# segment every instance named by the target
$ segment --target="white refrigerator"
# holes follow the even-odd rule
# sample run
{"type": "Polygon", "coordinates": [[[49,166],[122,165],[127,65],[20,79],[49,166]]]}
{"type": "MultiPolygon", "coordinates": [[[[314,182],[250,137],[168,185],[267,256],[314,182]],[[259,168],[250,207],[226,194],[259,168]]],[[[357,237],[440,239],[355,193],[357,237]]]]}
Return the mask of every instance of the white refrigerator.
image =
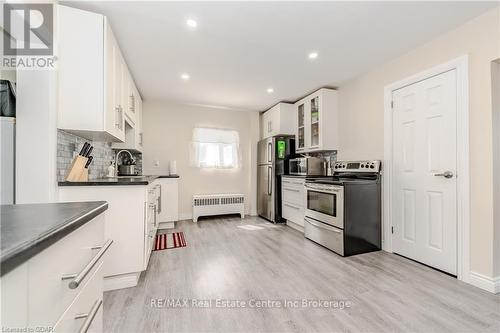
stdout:
{"type": "Polygon", "coordinates": [[[0,156],[1,160],[0,179],[0,204],[15,204],[15,122],[16,118],[12,117],[0,117],[0,156]]]}

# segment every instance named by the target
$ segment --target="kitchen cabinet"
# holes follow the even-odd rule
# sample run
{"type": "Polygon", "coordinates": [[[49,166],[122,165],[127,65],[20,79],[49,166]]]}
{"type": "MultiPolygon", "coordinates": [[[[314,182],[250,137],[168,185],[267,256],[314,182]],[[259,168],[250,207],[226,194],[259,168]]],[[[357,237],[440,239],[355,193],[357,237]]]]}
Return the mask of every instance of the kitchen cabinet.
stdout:
{"type": "MultiPolygon", "coordinates": [[[[108,260],[107,253],[102,256],[92,265],[87,267],[97,255],[100,250],[97,246],[103,246],[105,242],[104,234],[105,214],[101,214],[56,242],[1,277],[2,303],[2,327],[29,327],[33,328],[54,327],[54,332],[77,332],[87,318],[78,318],[66,315],[79,303],[78,313],[88,313],[94,304],[102,304],[96,308],[95,316],[88,319],[94,332],[102,332],[103,268],[103,263],[108,260]],[[72,279],[61,279],[65,275],[79,273],[88,268],[90,269],[77,286],[72,289],[68,286],[72,279]]],[[[112,243],[108,250],[113,247],[112,243]]]]}
{"type": "Polygon", "coordinates": [[[131,95],[136,89],[125,61],[107,18],[101,14],[93,13],[74,8],[59,5],[57,14],[58,20],[58,77],[59,83],[58,104],[59,108],[58,117],[58,128],[91,140],[114,142],[124,142],[126,138],[126,121],[129,127],[133,128],[136,122],[131,95]]]}
{"type": "Polygon", "coordinates": [[[132,81],[129,85],[129,105],[128,109],[131,116],[126,115],[125,128],[125,141],[118,143],[113,143],[111,148],[118,149],[125,149],[133,151],[142,153],[143,148],[142,115],[142,100],[140,94],[135,86],[132,81]],[[132,123],[132,119],[134,120],[132,123]]]}
{"type": "Polygon", "coordinates": [[[295,133],[294,124],[294,108],[293,104],[285,103],[278,103],[278,104],[261,114],[260,119],[260,135],[261,139],[268,138],[277,135],[292,135],[295,133]]]}
{"type": "Polygon", "coordinates": [[[149,259],[159,223],[158,215],[160,196],[164,191],[157,186],[161,186],[157,179],[147,185],[67,186],[59,186],[59,201],[63,202],[104,200],[108,202],[108,210],[106,211],[105,236],[114,240],[113,246],[109,250],[108,256],[109,260],[104,268],[104,290],[111,290],[136,286],[141,272],[147,268],[149,259]]]}
{"type": "Polygon", "coordinates": [[[147,197],[146,214],[145,234],[144,261],[144,265],[143,270],[146,270],[148,265],[149,261],[159,224],[159,214],[161,210],[161,204],[162,186],[156,181],[147,187],[147,197]]]}
{"type": "Polygon", "coordinates": [[[135,146],[137,151],[142,152],[143,148],[143,104],[142,99],[139,92],[137,88],[135,86],[134,93],[134,105],[136,116],[136,125],[134,133],[135,137],[135,146]]]}
{"type": "Polygon", "coordinates": [[[135,85],[133,80],[131,76],[128,71],[124,71],[122,84],[123,90],[123,102],[125,106],[125,119],[134,129],[136,124],[135,101],[135,95],[134,97],[135,89],[135,85]]]}
{"type": "Polygon", "coordinates": [[[159,216],[160,228],[174,227],[173,223],[179,220],[178,205],[178,194],[179,178],[160,178],[156,180],[161,186],[161,206],[159,216]]]}
{"type": "Polygon", "coordinates": [[[335,150],[339,150],[338,125],[338,96],[337,91],[332,89],[322,88],[295,103],[295,110],[296,126],[295,130],[296,142],[296,151],[305,153],[318,151],[335,150]]]}
{"type": "Polygon", "coordinates": [[[282,215],[287,221],[287,225],[302,232],[304,231],[305,202],[306,200],[305,187],[305,178],[293,177],[284,177],[282,179],[282,215]]]}

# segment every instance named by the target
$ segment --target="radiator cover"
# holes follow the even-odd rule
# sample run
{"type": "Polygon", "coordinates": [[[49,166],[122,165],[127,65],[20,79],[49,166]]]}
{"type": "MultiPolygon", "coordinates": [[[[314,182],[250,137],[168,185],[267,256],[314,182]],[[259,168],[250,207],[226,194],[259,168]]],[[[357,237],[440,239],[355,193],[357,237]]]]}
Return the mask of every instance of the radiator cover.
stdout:
{"type": "Polygon", "coordinates": [[[208,216],[230,214],[240,214],[241,218],[244,218],[244,194],[210,194],[208,195],[194,195],[192,203],[193,209],[193,222],[197,222],[200,216],[208,216]]]}

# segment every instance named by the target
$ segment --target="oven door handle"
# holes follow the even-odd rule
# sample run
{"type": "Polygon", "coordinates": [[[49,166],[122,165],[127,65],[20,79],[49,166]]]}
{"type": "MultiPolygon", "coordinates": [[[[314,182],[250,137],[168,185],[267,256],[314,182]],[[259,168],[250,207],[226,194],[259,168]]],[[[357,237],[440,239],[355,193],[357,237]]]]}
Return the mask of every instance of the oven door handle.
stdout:
{"type": "Polygon", "coordinates": [[[306,188],[318,191],[324,192],[326,193],[339,192],[343,189],[340,187],[334,187],[326,189],[326,188],[321,187],[321,188],[309,185],[306,182],[305,186],[306,188]]]}
{"type": "Polygon", "coordinates": [[[322,223],[317,222],[319,223],[314,222],[306,217],[303,219],[310,224],[319,228],[321,228],[327,230],[332,231],[336,233],[341,233],[341,230],[334,227],[326,226],[327,225],[322,225],[322,223]]]}

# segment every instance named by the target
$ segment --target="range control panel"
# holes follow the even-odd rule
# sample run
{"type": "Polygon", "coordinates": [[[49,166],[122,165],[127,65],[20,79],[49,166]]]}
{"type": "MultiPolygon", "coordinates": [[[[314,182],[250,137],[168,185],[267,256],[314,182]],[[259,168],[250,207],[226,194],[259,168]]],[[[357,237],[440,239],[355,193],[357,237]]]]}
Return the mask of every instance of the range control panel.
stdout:
{"type": "Polygon", "coordinates": [[[377,160],[371,161],[339,161],[335,162],[333,170],[335,172],[379,172],[381,168],[381,161],[377,160]]]}

